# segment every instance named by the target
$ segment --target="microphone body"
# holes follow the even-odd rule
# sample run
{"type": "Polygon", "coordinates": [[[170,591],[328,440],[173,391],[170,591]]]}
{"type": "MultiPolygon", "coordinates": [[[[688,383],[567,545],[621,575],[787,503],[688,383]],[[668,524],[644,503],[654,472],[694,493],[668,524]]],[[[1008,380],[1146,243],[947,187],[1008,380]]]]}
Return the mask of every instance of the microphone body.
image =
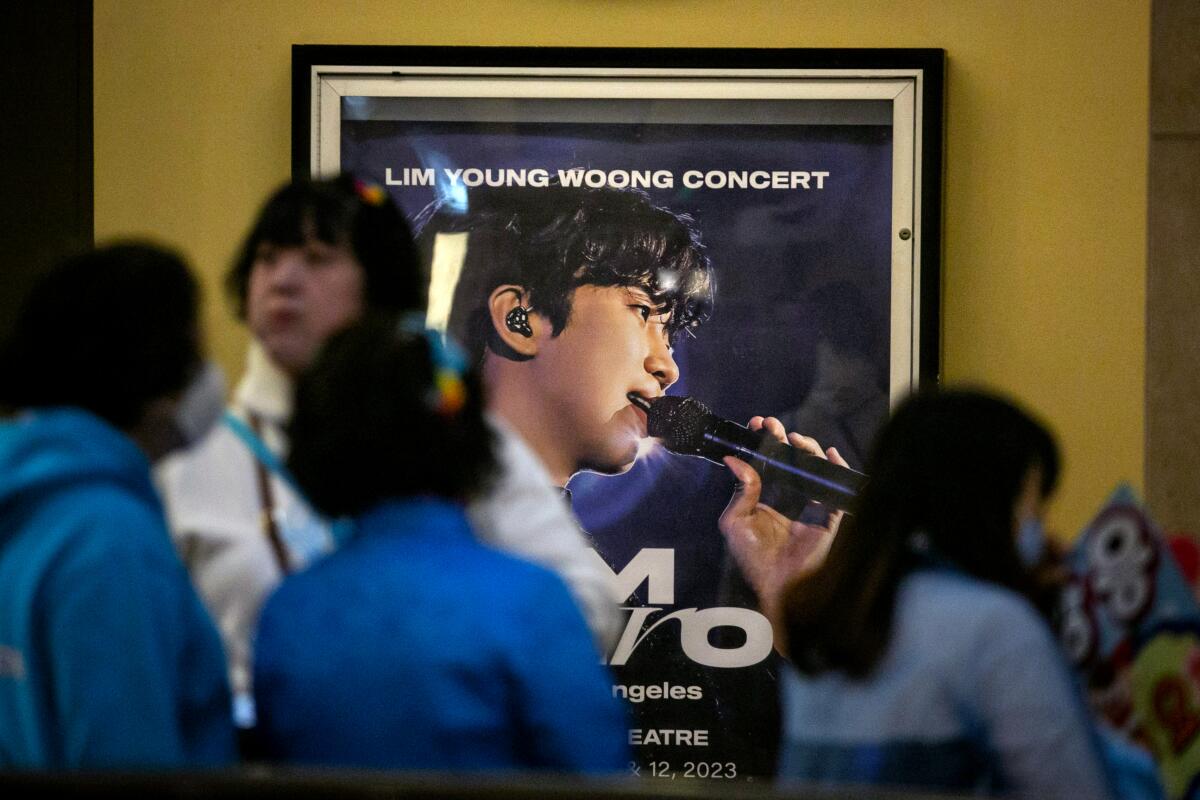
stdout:
{"type": "Polygon", "coordinates": [[[682,455],[697,456],[721,465],[723,456],[735,456],[752,465],[762,478],[765,503],[793,517],[810,499],[837,509],[848,508],[868,478],[864,474],[782,443],[765,431],[755,431],[714,414],[702,403],[692,398],[666,396],[650,401],[631,393],[630,400],[647,412],[649,436],[660,438],[666,450],[682,455]]]}

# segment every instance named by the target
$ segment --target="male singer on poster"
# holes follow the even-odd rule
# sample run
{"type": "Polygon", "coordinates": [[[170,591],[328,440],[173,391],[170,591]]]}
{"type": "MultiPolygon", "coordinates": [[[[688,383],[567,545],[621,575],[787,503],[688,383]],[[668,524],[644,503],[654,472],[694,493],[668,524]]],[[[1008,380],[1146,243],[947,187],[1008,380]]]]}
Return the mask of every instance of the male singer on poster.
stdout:
{"type": "MultiPolygon", "coordinates": [[[[647,436],[647,417],[636,398],[654,402],[680,377],[672,348],[679,336],[690,335],[711,314],[714,292],[710,263],[691,218],[654,205],[644,193],[631,190],[573,188],[554,185],[544,188],[514,187],[471,190],[468,212],[440,208],[425,219],[420,239],[431,254],[441,234],[467,235],[447,328],[482,368],[490,412],[514,430],[542,462],[555,486],[564,486],[580,470],[613,476],[631,469],[647,436]]],[[[661,661],[680,660],[680,637],[693,643],[693,651],[710,647],[705,632],[676,635],[674,647],[663,643],[669,637],[649,635],[655,623],[634,611],[613,663],[622,692],[636,704],[631,741],[645,764],[669,753],[678,758],[720,753],[718,734],[707,729],[657,728],[647,705],[627,694],[648,691],[681,701],[711,691],[693,664],[664,672],[661,661]],[[676,684],[669,679],[687,672],[676,684]]],[[[824,554],[837,524],[805,525],[759,503],[760,480],[754,469],[732,457],[726,461],[738,485],[718,525],[739,564],[780,563],[778,572],[745,576],[768,603],[784,573],[802,569],[824,554]],[[753,558],[764,549],[785,554],[786,558],[753,558]]],[[[620,587],[617,603],[656,604],[655,593],[672,577],[623,571],[624,564],[610,565],[620,587]]],[[[825,457],[815,440],[785,432],[778,420],[755,417],[749,425],[797,448],[825,457]]],[[[770,628],[763,619],[757,640],[744,645],[770,649],[770,628]]],[[[679,615],[680,628],[698,619],[679,615]]],[[[836,463],[845,464],[832,448],[827,456],[836,463]]],[[[722,770],[736,772],[737,764],[722,765],[722,770]]]]}

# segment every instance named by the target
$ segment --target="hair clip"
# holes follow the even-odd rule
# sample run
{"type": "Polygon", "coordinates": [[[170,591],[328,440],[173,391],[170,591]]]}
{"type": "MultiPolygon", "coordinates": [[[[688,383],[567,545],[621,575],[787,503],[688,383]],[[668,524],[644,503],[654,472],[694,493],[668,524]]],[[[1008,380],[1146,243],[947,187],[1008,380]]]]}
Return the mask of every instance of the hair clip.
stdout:
{"type": "Polygon", "coordinates": [[[460,349],[452,342],[446,340],[442,334],[425,326],[424,316],[418,313],[409,313],[401,317],[397,325],[397,331],[407,335],[423,336],[428,343],[431,360],[434,368],[433,385],[427,394],[426,401],[431,410],[443,417],[453,418],[466,404],[466,387],[463,377],[467,362],[460,349]]]}
{"type": "Polygon", "coordinates": [[[354,187],[356,192],[361,200],[368,205],[373,206],[379,206],[383,205],[386,199],[386,192],[381,186],[375,183],[369,183],[359,179],[354,179],[354,187]]]}
{"type": "Polygon", "coordinates": [[[430,405],[434,412],[446,418],[453,418],[466,404],[466,387],[460,375],[448,369],[439,369],[435,375],[434,383],[436,391],[431,392],[430,405]]]}

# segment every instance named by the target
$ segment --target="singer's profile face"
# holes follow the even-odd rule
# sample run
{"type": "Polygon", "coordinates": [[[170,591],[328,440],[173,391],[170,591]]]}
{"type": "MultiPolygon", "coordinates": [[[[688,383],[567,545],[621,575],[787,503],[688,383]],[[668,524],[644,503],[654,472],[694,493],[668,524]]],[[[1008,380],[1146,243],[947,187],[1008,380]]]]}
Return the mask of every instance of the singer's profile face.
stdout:
{"type": "Polygon", "coordinates": [[[636,458],[640,440],[646,437],[646,414],[632,405],[626,396],[630,391],[651,399],[660,395],[680,377],[665,332],[666,317],[657,311],[645,293],[632,287],[605,287],[585,285],[575,290],[568,323],[556,338],[542,332],[537,355],[529,364],[544,416],[544,425],[554,428],[556,441],[561,445],[563,460],[577,470],[588,470],[611,475],[630,469],[636,458]]]}
{"type": "Polygon", "coordinates": [[[291,375],[297,375],[306,368],[328,336],[361,316],[364,303],[364,272],[349,249],[343,246],[333,246],[311,238],[301,246],[282,246],[266,243],[260,245],[251,269],[247,289],[247,322],[252,332],[275,364],[291,375]]]}

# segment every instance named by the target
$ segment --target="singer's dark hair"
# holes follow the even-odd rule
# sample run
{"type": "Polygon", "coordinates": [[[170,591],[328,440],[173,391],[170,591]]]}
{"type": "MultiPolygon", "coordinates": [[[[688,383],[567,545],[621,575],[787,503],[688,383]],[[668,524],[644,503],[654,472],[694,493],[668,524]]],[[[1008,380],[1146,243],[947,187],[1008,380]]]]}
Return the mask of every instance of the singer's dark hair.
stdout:
{"type": "Polygon", "coordinates": [[[329,179],[298,179],[282,186],[269,197],[244,241],[226,278],[226,287],[240,319],[245,319],[249,278],[261,246],[298,247],[313,239],[334,247],[347,247],[364,272],[364,306],[383,313],[425,309],[426,290],[411,232],[402,214],[393,200],[381,187],[365,184],[348,173],[329,179]]]}
{"type": "Polygon", "coordinates": [[[827,559],[815,572],[789,585],[783,601],[789,656],[799,669],[811,675],[832,669],[863,678],[878,664],[890,640],[897,585],[910,571],[931,563],[948,565],[974,577],[1004,586],[1037,601],[1038,589],[1031,574],[1021,563],[1014,542],[1014,507],[1032,468],[1040,470],[1042,498],[1049,497],[1056,483],[1059,469],[1058,451],[1049,431],[1009,401],[982,392],[927,390],[904,401],[878,435],[866,467],[870,480],[835,538],[827,559]]]}
{"type": "Polygon", "coordinates": [[[485,348],[512,360],[523,358],[502,342],[492,325],[487,298],[496,287],[511,283],[529,291],[529,308],[548,317],[556,337],[569,322],[574,290],[581,285],[633,287],[643,290],[654,304],[655,312],[669,315],[666,327],[669,337],[696,326],[709,316],[713,299],[713,279],[710,264],[692,218],[655,205],[645,193],[635,190],[576,188],[555,184],[545,187],[472,188],[465,211],[448,201],[422,212],[418,240],[426,264],[431,262],[438,234],[468,233],[467,252],[453,300],[449,329],[475,359],[482,358],[485,348]]]}
{"type": "Polygon", "coordinates": [[[202,356],[197,317],[198,287],[182,256],[172,250],[146,242],[115,243],[69,257],[41,276],[23,303],[13,330],[0,352],[0,406],[12,409],[69,405],[89,411],[121,430],[128,430],[141,420],[149,402],[181,391],[200,364],[202,356]]]}
{"type": "Polygon", "coordinates": [[[391,315],[372,314],[332,336],[297,385],[293,418],[289,427],[291,449],[288,464],[300,486],[317,509],[330,517],[357,515],[386,500],[422,495],[468,500],[484,488],[496,468],[492,430],[485,424],[479,380],[472,371],[461,372],[441,364],[429,338],[391,315]],[[461,379],[461,407],[445,405],[457,388],[445,385],[448,377],[456,375],[461,379]]]}

